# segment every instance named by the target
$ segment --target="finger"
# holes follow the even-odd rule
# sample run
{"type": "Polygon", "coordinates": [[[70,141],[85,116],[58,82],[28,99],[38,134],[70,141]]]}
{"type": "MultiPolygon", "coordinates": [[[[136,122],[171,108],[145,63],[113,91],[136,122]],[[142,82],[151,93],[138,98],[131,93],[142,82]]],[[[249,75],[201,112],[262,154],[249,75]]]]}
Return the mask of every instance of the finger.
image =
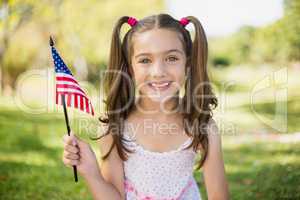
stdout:
{"type": "Polygon", "coordinates": [[[69,144],[70,143],[71,144],[73,139],[74,138],[68,135],[69,134],[64,134],[63,136],[63,140],[64,142],[69,144]]]}
{"type": "Polygon", "coordinates": [[[81,148],[84,149],[88,148],[89,146],[89,144],[85,141],[80,138],[77,138],[77,136],[75,136],[76,138],[76,143],[77,141],[76,145],[81,148]]]}
{"type": "Polygon", "coordinates": [[[64,147],[65,150],[71,153],[78,153],[80,151],[79,148],[80,147],[69,145],[70,144],[65,144],[64,147]]]}
{"type": "Polygon", "coordinates": [[[75,160],[79,160],[80,157],[79,154],[72,153],[65,151],[64,152],[64,157],[68,159],[75,160]]]}
{"type": "Polygon", "coordinates": [[[76,145],[78,144],[76,136],[74,134],[70,134],[70,136],[66,134],[63,136],[63,139],[64,143],[75,146],[76,145]]]}
{"type": "Polygon", "coordinates": [[[64,134],[62,138],[62,141],[65,143],[67,139],[67,137],[69,135],[65,134],[64,134]]]}
{"type": "Polygon", "coordinates": [[[74,166],[79,165],[80,161],[79,163],[79,160],[73,160],[65,158],[63,158],[63,162],[66,166],[70,167],[74,166]]]}
{"type": "Polygon", "coordinates": [[[70,134],[70,136],[72,139],[73,140],[72,143],[74,146],[78,144],[79,140],[79,138],[77,138],[77,137],[71,129],[70,134]]]}

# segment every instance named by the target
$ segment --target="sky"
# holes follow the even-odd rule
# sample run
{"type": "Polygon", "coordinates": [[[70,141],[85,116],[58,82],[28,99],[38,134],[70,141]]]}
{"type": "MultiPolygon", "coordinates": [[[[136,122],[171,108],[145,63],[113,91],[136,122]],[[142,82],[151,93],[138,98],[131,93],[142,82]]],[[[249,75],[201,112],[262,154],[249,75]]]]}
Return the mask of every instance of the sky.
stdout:
{"type": "MultiPolygon", "coordinates": [[[[271,23],[282,17],[283,13],[283,0],[165,0],[168,12],[174,17],[178,19],[185,16],[192,15],[196,16],[202,24],[208,36],[222,36],[227,35],[234,32],[243,25],[263,26],[271,23]]],[[[189,30],[190,28],[188,25],[187,27],[189,30]]]]}

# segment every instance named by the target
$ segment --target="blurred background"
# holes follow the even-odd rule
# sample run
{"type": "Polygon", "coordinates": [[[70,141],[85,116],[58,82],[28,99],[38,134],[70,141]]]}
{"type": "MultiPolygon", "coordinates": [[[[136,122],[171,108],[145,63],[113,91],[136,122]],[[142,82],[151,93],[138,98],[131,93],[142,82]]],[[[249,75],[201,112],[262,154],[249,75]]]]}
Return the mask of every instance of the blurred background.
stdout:
{"type": "MultiPolygon", "coordinates": [[[[91,98],[97,115],[93,118],[73,109],[69,109],[71,128],[81,137],[90,143],[99,158],[99,152],[96,141],[88,139],[90,135],[96,133],[99,126],[97,119],[103,109],[101,102],[101,73],[106,69],[113,25],[121,15],[133,16],[139,19],[152,14],[167,13],[178,19],[190,15],[198,17],[207,33],[209,45],[209,72],[219,104],[214,113],[214,117],[218,124],[223,139],[224,159],[232,199],[300,199],[300,105],[299,80],[300,70],[300,0],[229,0],[223,1],[209,0],[164,0],[133,1],[117,0],[88,0],[84,1],[58,0],[0,0],[0,165],[0,199],[92,199],[83,179],[79,179],[79,183],[74,183],[72,170],[64,166],[61,160],[62,154],[62,136],[67,132],[61,107],[54,104],[54,69],[50,52],[49,39],[50,34],[55,38],[56,48],[81,85],[91,98]]],[[[194,172],[203,197],[206,200],[205,184],[201,172],[194,172]]],[[[193,26],[188,24],[187,28],[193,34],[193,26]]],[[[124,25],[123,34],[128,30],[130,26],[124,25]]]]}

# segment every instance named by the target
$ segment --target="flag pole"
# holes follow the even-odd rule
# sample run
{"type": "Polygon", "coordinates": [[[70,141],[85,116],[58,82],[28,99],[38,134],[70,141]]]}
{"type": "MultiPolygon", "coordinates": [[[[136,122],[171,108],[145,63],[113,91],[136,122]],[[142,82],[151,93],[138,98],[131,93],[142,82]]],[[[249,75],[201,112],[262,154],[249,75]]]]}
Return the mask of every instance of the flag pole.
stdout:
{"type": "MultiPolygon", "coordinates": [[[[65,119],[67,130],[68,135],[70,136],[70,131],[71,131],[70,129],[68,117],[66,105],[65,100],[65,96],[64,94],[60,95],[62,96],[62,100],[64,113],[65,119]]],[[[73,170],[75,182],[78,182],[77,169],[77,168],[74,164],[73,169],[73,170]]]]}
{"type": "MultiPolygon", "coordinates": [[[[67,128],[67,132],[70,137],[71,128],[70,130],[70,128],[68,116],[67,109],[65,101],[65,95],[63,94],[61,95],[62,99],[63,107],[65,119],[66,126],[67,128]]],[[[77,169],[77,168],[74,164],[73,169],[73,170],[75,182],[78,182],[77,169]]],[[[52,37],[50,35],[50,45],[51,47],[55,45],[54,44],[52,37]]]]}

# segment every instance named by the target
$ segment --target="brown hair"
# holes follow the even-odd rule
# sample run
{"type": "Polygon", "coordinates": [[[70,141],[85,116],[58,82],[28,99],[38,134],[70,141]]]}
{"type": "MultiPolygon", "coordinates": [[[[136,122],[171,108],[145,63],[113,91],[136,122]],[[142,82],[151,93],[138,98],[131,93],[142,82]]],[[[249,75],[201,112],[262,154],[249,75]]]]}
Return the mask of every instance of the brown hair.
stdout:
{"type": "Polygon", "coordinates": [[[188,148],[192,146],[195,152],[201,144],[201,159],[196,169],[200,169],[203,165],[206,159],[208,152],[208,138],[206,126],[212,115],[212,109],[211,105],[217,106],[217,99],[212,91],[207,71],[207,61],[208,51],[206,35],[201,24],[198,19],[192,16],[185,17],[194,25],[194,40],[192,41],[189,31],[177,20],[167,14],[159,14],[143,18],[126,33],[122,41],[120,37],[120,31],[122,26],[130,18],[126,16],[121,17],[117,22],[113,30],[109,60],[108,66],[107,70],[119,71],[121,73],[106,73],[104,79],[104,91],[106,95],[106,103],[105,117],[99,117],[99,120],[107,125],[107,130],[103,135],[95,139],[100,139],[106,135],[112,134],[113,142],[109,150],[102,158],[103,160],[107,158],[116,144],[118,154],[122,160],[127,160],[127,153],[133,152],[126,148],[123,142],[122,134],[124,127],[124,121],[134,108],[135,98],[133,74],[131,66],[131,59],[133,51],[132,39],[134,34],[150,30],[156,28],[168,29],[177,32],[183,44],[187,59],[186,68],[186,73],[185,94],[180,103],[184,122],[184,129],[189,136],[193,136],[193,141],[188,148]],[[127,79],[122,74],[125,74],[131,78],[127,79]],[[201,98],[194,98],[197,96],[201,98]],[[111,112],[118,110],[118,112],[111,112]]]}

